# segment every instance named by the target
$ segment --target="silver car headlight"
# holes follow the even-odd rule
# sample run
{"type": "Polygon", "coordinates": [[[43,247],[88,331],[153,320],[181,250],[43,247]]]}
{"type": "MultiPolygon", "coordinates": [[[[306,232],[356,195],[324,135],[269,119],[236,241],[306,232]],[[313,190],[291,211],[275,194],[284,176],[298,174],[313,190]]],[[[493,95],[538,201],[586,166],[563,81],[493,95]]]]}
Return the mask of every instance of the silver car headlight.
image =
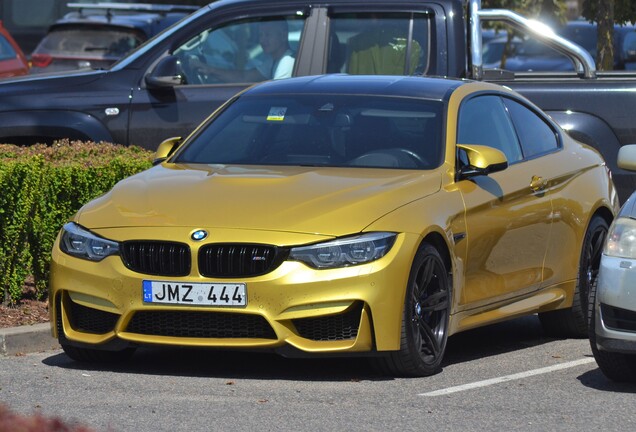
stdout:
{"type": "Polygon", "coordinates": [[[609,230],[603,253],[608,256],[626,258],[636,259],[636,220],[629,218],[622,217],[616,219],[612,224],[609,230]]]}
{"type": "Polygon", "coordinates": [[[100,261],[106,257],[119,253],[119,243],[105,239],[96,235],[74,223],[71,222],[63,225],[60,243],[60,247],[62,251],[72,256],[92,261],[100,261]]]}
{"type": "Polygon", "coordinates": [[[307,246],[298,247],[291,249],[289,259],[300,261],[313,268],[322,269],[329,269],[362,264],[374,261],[382,257],[387,254],[395,242],[396,234],[384,232],[373,232],[339,239],[307,246]]]}

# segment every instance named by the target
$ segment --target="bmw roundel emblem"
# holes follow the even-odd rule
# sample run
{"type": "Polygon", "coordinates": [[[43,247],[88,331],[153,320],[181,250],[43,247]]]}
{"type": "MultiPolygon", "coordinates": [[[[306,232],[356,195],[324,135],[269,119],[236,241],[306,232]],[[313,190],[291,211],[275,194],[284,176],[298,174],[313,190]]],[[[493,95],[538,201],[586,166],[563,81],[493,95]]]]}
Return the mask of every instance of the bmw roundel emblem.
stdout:
{"type": "Polygon", "coordinates": [[[200,241],[203,240],[208,237],[208,232],[204,230],[197,230],[192,233],[191,238],[196,241],[200,241]]]}

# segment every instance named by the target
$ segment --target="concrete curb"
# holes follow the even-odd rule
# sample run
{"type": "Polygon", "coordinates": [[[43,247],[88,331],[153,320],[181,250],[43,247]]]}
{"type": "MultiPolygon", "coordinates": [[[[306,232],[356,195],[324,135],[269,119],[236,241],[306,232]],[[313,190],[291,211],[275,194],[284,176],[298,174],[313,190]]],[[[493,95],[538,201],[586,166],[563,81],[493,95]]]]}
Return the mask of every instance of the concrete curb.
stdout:
{"type": "Polygon", "coordinates": [[[8,356],[59,349],[60,347],[57,340],[52,337],[49,323],[42,323],[40,324],[30,325],[8,328],[0,328],[0,356],[8,356]]]}

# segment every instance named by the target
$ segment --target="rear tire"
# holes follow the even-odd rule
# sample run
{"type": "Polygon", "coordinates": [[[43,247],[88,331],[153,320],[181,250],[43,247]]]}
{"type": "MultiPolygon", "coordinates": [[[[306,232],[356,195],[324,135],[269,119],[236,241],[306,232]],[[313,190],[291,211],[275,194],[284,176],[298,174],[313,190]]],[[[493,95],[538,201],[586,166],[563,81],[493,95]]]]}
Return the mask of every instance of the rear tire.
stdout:
{"type": "Polygon", "coordinates": [[[592,286],[597,281],[603,246],[608,230],[608,224],[601,216],[594,216],[591,221],[586,232],[583,242],[576,285],[572,307],[543,313],[539,313],[539,318],[544,330],[548,335],[556,337],[570,337],[583,338],[588,336],[588,314],[589,294],[592,286]]]}
{"type": "Polygon", "coordinates": [[[449,273],[443,260],[437,250],[431,244],[423,244],[418,251],[414,259],[410,273],[405,299],[401,336],[401,346],[399,351],[391,352],[388,356],[376,359],[376,366],[385,374],[404,376],[427,376],[435,374],[441,371],[441,364],[445,351],[447,342],[451,300],[451,288],[449,273]]]}

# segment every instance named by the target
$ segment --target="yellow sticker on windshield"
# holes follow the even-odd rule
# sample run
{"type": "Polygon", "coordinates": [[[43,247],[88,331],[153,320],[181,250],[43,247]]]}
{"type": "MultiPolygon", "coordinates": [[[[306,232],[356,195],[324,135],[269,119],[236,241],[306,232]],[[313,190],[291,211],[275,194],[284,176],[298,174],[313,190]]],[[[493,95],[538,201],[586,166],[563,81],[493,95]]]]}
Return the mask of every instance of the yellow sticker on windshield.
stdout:
{"type": "Polygon", "coordinates": [[[287,108],[285,107],[271,107],[268,115],[267,118],[268,121],[283,121],[285,117],[285,115],[287,108]]]}

